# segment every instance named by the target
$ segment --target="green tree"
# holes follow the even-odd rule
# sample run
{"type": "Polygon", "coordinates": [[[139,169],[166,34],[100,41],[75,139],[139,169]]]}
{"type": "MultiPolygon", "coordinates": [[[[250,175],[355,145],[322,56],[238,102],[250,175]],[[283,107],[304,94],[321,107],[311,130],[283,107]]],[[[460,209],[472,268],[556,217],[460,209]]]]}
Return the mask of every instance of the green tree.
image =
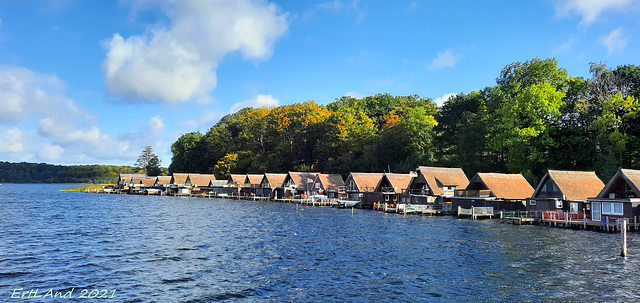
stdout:
{"type": "Polygon", "coordinates": [[[160,166],[161,161],[159,159],[157,155],[153,152],[153,148],[150,146],[146,146],[137,160],[135,166],[146,173],[147,175],[152,176],[156,176],[162,173],[160,166]]]}
{"type": "Polygon", "coordinates": [[[199,132],[191,132],[182,135],[177,141],[172,144],[171,149],[173,154],[172,158],[172,162],[169,167],[169,173],[182,172],[199,172],[203,170],[200,165],[203,150],[200,148],[202,145],[201,140],[204,136],[199,132]]]}
{"type": "Polygon", "coordinates": [[[537,58],[530,61],[511,64],[505,67],[497,80],[498,88],[487,100],[487,105],[489,112],[487,116],[489,147],[497,151],[502,151],[506,156],[505,160],[508,168],[511,172],[524,172],[530,170],[536,175],[545,170],[544,164],[548,157],[548,150],[556,144],[550,134],[553,124],[560,119],[560,110],[565,93],[565,86],[568,79],[567,71],[558,67],[555,59],[542,60],[537,58]]]}

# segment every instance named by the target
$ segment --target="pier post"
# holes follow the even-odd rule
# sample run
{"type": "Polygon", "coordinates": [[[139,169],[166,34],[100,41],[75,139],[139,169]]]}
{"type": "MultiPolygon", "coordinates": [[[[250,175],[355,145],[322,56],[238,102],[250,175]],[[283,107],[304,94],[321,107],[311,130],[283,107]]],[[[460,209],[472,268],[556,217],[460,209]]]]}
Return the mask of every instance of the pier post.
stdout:
{"type": "Polygon", "coordinates": [[[627,225],[627,220],[625,219],[623,219],[621,223],[621,229],[620,227],[621,233],[621,239],[622,243],[621,244],[622,246],[621,251],[621,255],[622,257],[626,257],[627,253],[627,237],[626,233],[627,225]]]}
{"type": "Polygon", "coordinates": [[[352,209],[352,217],[354,214],[354,209],[355,207],[350,208],[352,209]]]}

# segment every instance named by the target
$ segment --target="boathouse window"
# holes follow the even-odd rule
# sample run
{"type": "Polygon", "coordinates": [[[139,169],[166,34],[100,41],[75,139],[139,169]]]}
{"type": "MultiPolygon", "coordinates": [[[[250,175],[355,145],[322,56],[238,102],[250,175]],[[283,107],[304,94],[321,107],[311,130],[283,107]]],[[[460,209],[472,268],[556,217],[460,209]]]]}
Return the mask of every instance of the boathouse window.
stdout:
{"type": "Polygon", "coordinates": [[[602,214],[619,215],[623,215],[623,205],[624,204],[620,203],[603,202],[602,205],[602,214]]]}
{"type": "Polygon", "coordinates": [[[319,189],[320,188],[320,184],[318,183],[316,183],[315,186],[316,189],[319,189]]]}
{"type": "Polygon", "coordinates": [[[397,196],[394,195],[393,200],[394,202],[397,201],[397,196]]]}
{"type": "Polygon", "coordinates": [[[385,201],[389,201],[389,195],[385,195],[385,201]]]}
{"type": "Polygon", "coordinates": [[[537,205],[537,201],[535,200],[530,200],[530,205],[533,206],[537,205]]]}

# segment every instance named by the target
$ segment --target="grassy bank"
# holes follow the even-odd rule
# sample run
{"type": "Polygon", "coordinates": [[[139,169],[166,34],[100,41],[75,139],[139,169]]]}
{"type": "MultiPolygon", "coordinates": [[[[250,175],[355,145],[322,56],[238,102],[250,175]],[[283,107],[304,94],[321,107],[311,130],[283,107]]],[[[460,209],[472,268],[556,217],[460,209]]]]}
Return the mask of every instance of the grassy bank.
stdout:
{"type": "Polygon", "coordinates": [[[86,185],[88,186],[70,187],[72,188],[61,189],[61,191],[78,192],[97,191],[102,190],[102,185],[86,185]]]}

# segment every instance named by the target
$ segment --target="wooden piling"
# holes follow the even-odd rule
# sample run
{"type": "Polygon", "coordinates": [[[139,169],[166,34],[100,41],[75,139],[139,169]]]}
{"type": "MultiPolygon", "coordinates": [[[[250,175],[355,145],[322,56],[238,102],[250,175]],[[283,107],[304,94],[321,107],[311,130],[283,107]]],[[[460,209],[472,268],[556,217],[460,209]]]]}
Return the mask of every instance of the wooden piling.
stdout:
{"type": "Polygon", "coordinates": [[[625,219],[623,219],[621,223],[621,229],[620,227],[621,233],[621,237],[622,242],[621,244],[622,246],[621,251],[621,255],[622,257],[626,257],[627,253],[627,233],[626,235],[627,229],[627,220],[625,219]]]}

